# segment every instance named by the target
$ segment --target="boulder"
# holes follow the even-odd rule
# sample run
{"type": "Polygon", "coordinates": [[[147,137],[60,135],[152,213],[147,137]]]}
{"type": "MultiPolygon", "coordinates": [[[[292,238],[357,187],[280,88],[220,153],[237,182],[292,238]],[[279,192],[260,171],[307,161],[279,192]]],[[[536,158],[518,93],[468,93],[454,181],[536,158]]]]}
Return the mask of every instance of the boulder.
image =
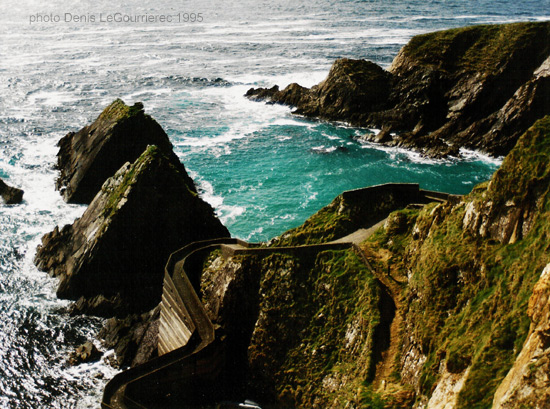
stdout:
{"type": "Polygon", "coordinates": [[[368,141],[412,149],[430,157],[458,156],[461,148],[475,149],[494,156],[505,155],[514,147],[515,143],[534,121],[550,113],[549,91],[550,87],[550,22],[482,25],[442,31],[416,36],[400,51],[387,72],[369,61],[341,59],[335,62],[327,78],[321,83],[309,89],[293,83],[280,92],[278,86],[268,89],[251,89],[245,94],[248,98],[295,106],[294,113],[333,121],[344,121],[356,126],[384,129],[380,135],[367,134],[363,137],[368,141]]]}
{"type": "Polygon", "coordinates": [[[99,308],[102,316],[123,315],[127,313],[140,313],[150,310],[160,302],[164,267],[170,253],[193,241],[229,236],[228,232],[215,215],[212,207],[201,199],[189,183],[187,175],[158,147],[150,145],[133,164],[127,163],[111,178],[106,181],[81,218],[61,229],[57,228],[42,237],[42,244],[38,247],[35,262],[39,268],[60,279],[57,293],[60,298],[79,300],[78,307],[81,313],[94,312],[94,308],[99,308]]]}
{"type": "Polygon", "coordinates": [[[141,155],[148,145],[156,145],[179,169],[191,190],[195,190],[194,186],[174,152],[168,137],[160,125],[151,117],[143,112],[143,104],[137,103],[130,107],[121,100],[117,99],[105,109],[93,123],[76,132],[71,132],[61,139],[58,144],[57,167],[60,171],[60,175],[56,182],[56,187],[68,203],[89,204],[101,188],[106,179],[110,177],[126,162],[132,163],[141,155]]]}
{"type": "Polygon", "coordinates": [[[84,363],[95,362],[99,360],[103,355],[98,349],[90,340],[78,347],[71,353],[67,362],[68,366],[75,366],[84,363]]]}
{"type": "Polygon", "coordinates": [[[22,202],[23,198],[24,191],[20,189],[12,187],[8,185],[0,178],[0,195],[4,201],[5,204],[17,204],[22,202]]]}

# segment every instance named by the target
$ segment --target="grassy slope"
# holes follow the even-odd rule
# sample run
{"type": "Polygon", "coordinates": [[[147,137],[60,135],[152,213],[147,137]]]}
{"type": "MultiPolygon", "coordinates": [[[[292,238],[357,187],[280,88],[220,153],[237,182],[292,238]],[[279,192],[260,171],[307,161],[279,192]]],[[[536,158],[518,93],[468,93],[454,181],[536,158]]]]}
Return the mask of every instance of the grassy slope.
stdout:
{"type": "Polygon", "coordinates": [[[550,204],[548,170],[548,159],[550,155],[550,116],[534,125],[520,140],[490,183],[478,187],[464,201],[491,202],[502,206],[511,199],[526,205],[535,200],[539,205],[539,211],[533,227],[525,238],[512,244],[502,244],[490,239],[483,239],[463,229],[465,205],[429,207],[419,213],[416,220],[415,235],[391,239],[383,234],[376,235],[366,247],[375,255],[389,251],[391,256],[384,259],[382,268],[392,268],[412,276],[404,293],[407,310],[406,320],[416,341],[428,358],[423,367],[419,386],[422,393],[429,397],[437,381],[441,359],[446,359],[448,371],[459,373],[471,366],[470,374],[458,399],[458,408],[489,408],[496,388],[511,366],[525,339],[530,325],[526,312],[528,300],[542,269],[550,260],[548,253],[550,232],[550,204]],[[396,246],[395,241],[409,241],[406,246],[396,246]]]}
{"type": "Polygon", "coordinates": [[[315,404],[326,407],[336,400],[344,402],[356,399],[357,389],[372,371],[373,365],[371,353],[374,341],[374,333],[381,317],[378,308],[380,287],[378,282],[353,252],[349,251],[325,251],[318,254],[314,260],[286,254],[275,254],[261,261],[264,274],[261,284],[260,318],[256,326],[249,351],[249,359],[257,385],[263,392],[270,391],[269,399],[284,407],[311,407],[315,404]],[[353,381],[340,384],[342,377],[351,377],[353,381]]]}
{"type": "Polygon", "coordinates": [[[502,25],[483,25],[453,29],[416,36],[405,46],[403,52],[411,59],[422,65],[451,72],[462,71],[477,72],[483,75],[489,75],[509,61],[514,53],[526,46],[548,37],[550,27],[550,23],[515,23],[502,25]],[[434,50],[442,51],[434,54],[434,50]]]}

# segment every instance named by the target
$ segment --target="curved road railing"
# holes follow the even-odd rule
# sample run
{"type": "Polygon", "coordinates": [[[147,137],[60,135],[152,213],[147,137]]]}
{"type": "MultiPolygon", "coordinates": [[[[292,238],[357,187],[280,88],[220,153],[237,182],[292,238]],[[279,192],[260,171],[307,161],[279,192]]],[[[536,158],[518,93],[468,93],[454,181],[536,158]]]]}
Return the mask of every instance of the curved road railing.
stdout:
{"type": "Polygon", "coordinates": [[[165,283],[173,283],[185,308],[189,313],[194,326],[188,341],[184,346],[166,353],[143,364],[119,373],[106,385],[101,405],[103,409],[128,408],[145,408],[127,393],[130,385],[134,384],[136,389],[141,389],[139,384],[145,384],[144,379],[152,378],[153,383],[158,380],[162,372],[171,368],[177,371],[186,369],[193,374],[199,372],[197,368],[197,355],[215,341],[214,329],[184,268],[186,259],[195,252],[210,247],[218,247],[221,243],[245,245],[245,243],[237,239],[223,238],[191,243],[171,255],[165,268],[165,283]]]}

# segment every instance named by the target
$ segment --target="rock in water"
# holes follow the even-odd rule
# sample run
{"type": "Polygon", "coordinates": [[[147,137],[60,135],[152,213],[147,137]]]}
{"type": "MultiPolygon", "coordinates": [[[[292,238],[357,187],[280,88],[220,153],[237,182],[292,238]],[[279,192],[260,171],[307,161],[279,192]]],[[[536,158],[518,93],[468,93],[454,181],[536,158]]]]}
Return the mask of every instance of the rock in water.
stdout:
{"type": "Polygon", "coordinates": [[[270,89],[251,89],[247,92],[246,96],[254,100],[267,100],[297,107],[296,114],[312,117],[318,117],[330,120],[342,120],[352,122],[361,122],[364,114],[371,111],[377,111],[385,107],[389,96],[391,81],[391,74],[370,61],[347,59],[339,59],[333,65],[328,76],[324,81],[310,89],[305,88],[295,83],[291,84],[282,91],[276,86],[270,89]]]}
{"type": "Polygon", "coordinates": [[[69,366],[74,366],[78,365],[82,363],[94,362],[99,360],[103,355],[91,341],[86,342],[78,347],[71,353],[67,362],[69,366]]]}
{"type": "MultiPolygon", "coordinates": [[[[141,155],[148,145],[155,145],[177,165],[179,161],[172,150],[172,146],[165,132],[157,122],[143,111],[143,104],[137,103],[133,106],[127,106],[122,100],[117,99],[103,111],[92,124],[83,128],[76,133],[72,132],[63,137],[58,144],[59,148],[57,166],[60,171],[60,175],[56,182],[56,187],[67,202],[89,204],[100,189],[106,179],[110,177],[126,162],[132,163],[141,155]]],[[[180,170],[186,179],[190,189],[194,190],[194,185],[181,165],[180,170]]]]}
{"type": "Polygon", "coordinates": [[[42,238],[42,245],[38,247],[35,262],[40,269],[60,278],[57,294],[62,298],[78,300],[85,314],[87,304],[79,298],[95,301],[99,297],[109,301],[100,307],[104,316],[109,316],[109,307],[118,310],[111,313],[145,312],[151,309],[160,301],[164,266],[170,253],[191,242],[230,235],[215,215],[211,206],[202,200],[188,183],[188,177],[157,146],[149,146],[133,164],[127,163],[111,178],[106,181],[81,218],[61,229],[56,229],[42,238]]]}
{"type": "Polygon", "coordinates": [[[4,201],[5,204],[16,204],[21,203],[23,199],[23,195],[24,191],[20,189],[9,186],[0,178],[0,195],[4,201]]]}

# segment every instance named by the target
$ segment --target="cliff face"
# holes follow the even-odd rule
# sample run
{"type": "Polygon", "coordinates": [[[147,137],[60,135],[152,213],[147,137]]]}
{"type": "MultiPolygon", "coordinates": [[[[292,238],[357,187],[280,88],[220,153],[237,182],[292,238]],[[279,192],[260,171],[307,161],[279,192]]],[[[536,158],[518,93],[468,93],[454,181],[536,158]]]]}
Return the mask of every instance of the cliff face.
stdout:
{"type": "MultiPolygon", "coordinates": [[[[460,202],[428,206],[417,214],[408,233],[397,236],[385,233],[363,245],[365,253],[379,269],[387,271],[394,276],[406,278],[406,286],[403,290],[403,346],[394,368],[400,375],[392,381],[414,387],[418,401],[430,408],[450,407],[457,408],[490,408],[501,384],[522,350],[533,350],[526,341],[530,325],[529,315],[536,316],[533,326],[540,322],[540,316],[531,312],[527,305],[538,305],[534,310],[544,309],[544,298],[533,294],[533,289],[549,259],[546,251],[550,229],[548,207],[550,199],[546,164],[549,153],[550,117],[538,122],[523,135],[489,183],[480,185],[460,202]]],[[[504,397],[507,407],[522,407],[504,397]]],[[[543,387],[534,394],[542,399],[545,395],[543,387]]],[[[540,400],[540,407],[548,406],[550,401],[540,400]]],[[[382,400],[387,399],[385,392],[379,391],[382,400]]],[[[517,381],[516,375],[507,375],[517,381]]]]}
{"type": "Polygon", "coordinates": [[[527,407],[541,409],[548,406],[550,399],[550,381],[549,377],[550,369],[550,265],[547,265],[543,271],[530,299],[527,312],[531,321],[531,327],[526,341],[512,368],[497,390],[493,403],[493,409],[506,409],[527,407]]]}
{"type": "Polygon", "coordinates": [[[297,114],[330,120],[345,121],[355,125],[382,129],[381,133],[365,135],[366,140],[414,149],[430,156],[457,155],[460,147],[480,150],[495,156],[504,155],[510,151],[521,134],[536,120],[550,113],[549,87],[550,23],[544,22],[469,27],[416,36],[400,51],[389,70],[385,71],[371,62],[343,59],[335,62],[326,80],[308,90],[293,83],[281,92],[278,88],[249,90],[247,96],[252,99],[263,100],[295,106],[297,114]]]}
{"type": "Polygon", "coordinates": [[[228,352],[227,377],[232,391],[267,405],[273,404],[277,407],[340,408],[348,401],[359,403],[361,399],[359,392],[363,380],[372,378],[386,339],[384,335],[394,307],[388,299],[383,286],[351,250],[325,251],[318,254],[286,252],[282,250],[266,257],[252,254],[225,258],[220,254],[212,254],[202,278],[203,301],[214,322],[224,334],[228,352]]]}
{"type": "MultiPolygon", "coordinates": [[[[235,345],[244,363],[247,395],[265,404],[279,407],[474,408],[542,408],[550,406],[548,390],[549,289],[548,282],[550,257],[547,252],[550,233],[550,182],[547,163],[550,156],[550,116],[539,121],[524,134],[490,181],[475,188],[471,194],[445,202],[399,210],[391,214],[384,226],[354,250],[320,251],[301,253],[281,249],[267,258],[246,254],[225,258],[218,254],[209,259],[203,278],[203,301],[229,317],[233,307],[218,301],[231,293],[232,283],[240,277],[257,275],[258,285],[251,286],[247,299],[252,300],[246,332],[235,345]]],[[[360,204],[338,199],[299,228],[288,232],[279,239],[291,244],[331,240],[341,222],[346,230],[351,219],[340,215],[369,216],[356,210],[360,204]],[[328,237],[321,237],[318,230],[324,221],[328,223],[328,237]]],[[[227,329],[237,324],[226,322],[227,329]]]]}

